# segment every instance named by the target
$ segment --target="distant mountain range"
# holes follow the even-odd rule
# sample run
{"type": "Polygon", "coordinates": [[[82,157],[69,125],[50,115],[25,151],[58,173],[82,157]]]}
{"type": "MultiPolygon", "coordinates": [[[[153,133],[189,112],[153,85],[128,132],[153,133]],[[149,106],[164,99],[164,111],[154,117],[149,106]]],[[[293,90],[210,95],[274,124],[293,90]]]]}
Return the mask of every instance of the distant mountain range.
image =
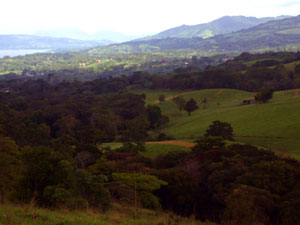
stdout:
{"type": "Polygon", "coordinates": [[[155,35],[144,38],[143,40],[158,39],[173,37],[178,38],[191,38],[195,37],[208,38],[217,35],[230,33],[256,26],[260,24],[268,22],[273,20],[277,20],[291,17],[290,16],[268,17],[262,18],[239,16],[225,16],[218,19],[208,23],[201,24],[188,26],[189,25],[184,25],[166,30],[155,35]]]}
{"type": "Polygon", "coordinates": [[[75,29],[59,29],[48,31],[41,31],[35,34],[39,35],[0,35],[0,49],[4,50],[15,49],[43,49],[62,50],[92,48],[99,54],[144,52],[186,49],[193,49],[202,51],[217,52],[233,51],[272,50],[280,48],[300,49],[300,16],[294,17],[287,16],[259,18],[239,16],[226,16],[208,23],[191,26],[183,26],[170,29],[146,38],[125,42],[133,38],[125,35],[119,32],[109,31],[100,31],[92,35],[87,34],[81,30],[75,29]],[[112,42],[124,42],[120,44],[111,44],[112,42]]]}
{"type": "MultiPolygon", "coordinates": [[[[277,48],[292,48],[294,46],[300,49],[300,16],[295,17],[291,17],[283,19],[277,19],[251,27],[247,29],[243,29],[236,32],[214,36],[210,38],[204,39],[200,37],[184,38],[170,37],[158,39],[143,40],[133,41],[125,43],[112,45],[105,47],[99,48],[99,53],[127,53],[138,52],[161,51],[169,50],[192,49],[215,52],[236,51],[241,52],[241,51],[264,50],[273,50],[277,48]]],[[[227,17],[223,17],[223,21],[227,17]]]]}
{"type": "Polygon", "coordinates": [[[70,38],[74,39],[83,40],[101,40],[101,41],[105,40],[111,43],[120,43],[129,41],[147,36],[145,35],[127,35],[120,32],[109,30],[102,30],[97,32],[93,34],[89,34],[79,29],[75,28],[61,28],[57,29],[47,30],[42,30],[35,33],[34,34],[34,35],[46,37],[70,38]]]}
{"type": "Polygon", "coordinates": [[[198,46],[199,48],[204,50],[223,51],[240,51],[263,50],[273,50],[277,48],[285,48],[290,50],[296,50],[296,47],[300,48],[300,15],[298,16],[279,20],[275,20],[252,27],[248,29],[238,31],[233,33],[216,36],[212,38],[203,40],[198,46]]]}
{"type": "Polygon", "coordinates": [[[110,44],[112,42],[104,41],[86,41],[67,38],[63,38],[45,37],[30,35],[22,35],[16,34],[18,35],[0,35],[0,50],[29,49],[42,49],[63,50],[78,49],[89,48],[97,46],[101,46],[110,44]]]}

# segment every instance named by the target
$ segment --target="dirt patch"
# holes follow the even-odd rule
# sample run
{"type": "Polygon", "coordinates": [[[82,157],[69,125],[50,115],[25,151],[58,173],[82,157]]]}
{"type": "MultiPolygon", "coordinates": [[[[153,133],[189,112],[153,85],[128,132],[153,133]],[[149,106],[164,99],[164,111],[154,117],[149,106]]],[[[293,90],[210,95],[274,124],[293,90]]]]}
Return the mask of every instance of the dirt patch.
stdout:
{"type": "Polygon", "coordinates": [[[293,97],[296,98],[297,97],[299,93],[299,89],[297,89],[294,94],[293,97]]]}
{"type": "Polygon", "coordinates": [[[222,89],[212,95],[207,97],[207,99],[211,99],[219,95],[223,92],[224,92],[224,89],[222,89]]]}
{"type": "Polygon", "coordinates": [[[184,142],[174,141],[155,141],[153,142],[146,142],[146,144],[160,144],[169,145],[173,145],[187,147],[192,147],[196,145],[193,143],[184,142]]]}
{"type": "Polygon", "coordinates": [[[285,137],[271,136],[235,136],[233,137],[240,138],[256,138],[271,139],[285,139],[285,137]]]}
{"type": "MultiPolygon", "coordinates": [[[[178,94],[174,96],[170,96],[166,98],[165,97],[165,101],[169,101],[173,99],[174,98],[178,97],[179,96],[185,95],[187,93],[180,93],[182,94],[178,94]]],[[[157,104],[160,103],[159,100],[155,100],[153,103],[153,104],[157,104]]]]}

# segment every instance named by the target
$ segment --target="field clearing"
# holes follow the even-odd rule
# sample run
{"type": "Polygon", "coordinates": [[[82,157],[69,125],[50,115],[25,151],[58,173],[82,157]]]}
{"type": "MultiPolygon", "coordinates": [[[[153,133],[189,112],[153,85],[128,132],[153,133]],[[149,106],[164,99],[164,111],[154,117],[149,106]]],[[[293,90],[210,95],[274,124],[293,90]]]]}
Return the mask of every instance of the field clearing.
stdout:
{"type": "MultiPolygon", "coordinates": [[[[300,109],[300,99],[299,90],[292,90],[275,92],[273,98],[266,104],[261,104],[241,105],[242,101],[248,99],[253,99],[254,93],[244,91],[227,89],[210,89],[206,90],[193,91],[181,93],[182,97],[186,100],[193,98],[198,102],[199,110],[192,112],[190,117],[185,111],[180,112],[172,101],[167,101],[157,104],[170,119],[169,125],[163,132],[177,139],[196,139],[204,134],[209,125],[215,120],[219,120],[223,122],[227,122],[231,124],[234,130],[234,135],[238,136],[237,141],[249,144],[272,148],[276,151],[287,154],[300,159],[300,119],[299,115],[300,109]],[[199,104],[205,96],[208,100],[206,106],[199,104]]],[[[148,91],[149,98],[153,99],[154,92],[148,91]]],[[[173,93],[164,92],[165,95],[171,96],[173,93]]]]}
{"type": "Polygon", "coordinates": [[[294,72],[295,68],[299,63],[300,65],[300,61],[294,61],[296,62],[287,63],[289,64],[284,64],[285,69],[289,71],[290,72],[294,72]]]}
{"type": "MultiPolygon", "coordinates": [[[[155,158],[157,155],[166,153],[172,151],[191,151],[191,147],[194,146],[193,140],[187,140],[189,141],[183,140],[175,140],[177,141],[172,141],[152,142],[146,142],[145,145],[146,151],[144,152],[140,152],[140,154],[146,157],[153,158],[155,158]]],[[[114,150],[118,148],[122,147],[123,144],[120,142],[113,142],[109,143],[105,143],[99,146],[102,147],[110,147],[111,150],[114,150]]]]}
{"type": "Polygon", "coordinates": [[[191,150],[190,146],[182,146],[174,144],[166,143],[155,143],[151,142],[153,143],[147,143],[146,146],[146,152],[141,152],[142,155],[150,158],[154,158],[159,155],[162,154],[172,151],[184,151],[188,152],[191,151],[191,150]]]}

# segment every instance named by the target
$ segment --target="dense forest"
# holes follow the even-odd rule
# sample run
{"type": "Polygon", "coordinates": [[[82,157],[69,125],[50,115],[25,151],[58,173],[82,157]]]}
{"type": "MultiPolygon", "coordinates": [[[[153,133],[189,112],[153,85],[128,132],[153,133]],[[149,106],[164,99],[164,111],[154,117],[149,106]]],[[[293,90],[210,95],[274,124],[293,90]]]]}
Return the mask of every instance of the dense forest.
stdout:
{"type": "Polygon", "coordinates": [[[224,224],[298,224],[300,219],[300,162],[294,159],[276,155],[273,151],[236,143],[228,144],[227,140],[233,140],[231,124],[215,121],[207,130],[205,136],[197,140],[190,152],[180,151],[173,151],[160,155],[153,159],[140,155],[145,149],[145,141],[170,139],[161,131],[170,122],[158,105],[145,105],[146,94],[135,94],[133,90],[154,89],[184,89],[231,88],[255,91],[265,88],[276,90],[300,88],[300,80],[299,53],[275,53],[255,54],[245,53],[218,66],[201,69],[197,68],[198,58],[192,58],[194,66],[178,68],[170,75],[152,75],[146,72],[135,72],[129,76],[118,76],[85,81],[75,80],[70,82],[59,78],[60,70],[53,74],[30,76],[5,75],[0,82],[0,193],[2,205],[6,200],[27,203],[34,201],[41,207],[65,207],[71,209],[95,208],[105,212],[116,202],[158,210],[170,211],[183,216],[192,216],[201,220],[208,220],[224,224]],[[122,146],[114,150],[100,144],[114,141],[123,142],[122,146]],[[299,63],[292,70],[285,65],[294,62],[299,63]]]}

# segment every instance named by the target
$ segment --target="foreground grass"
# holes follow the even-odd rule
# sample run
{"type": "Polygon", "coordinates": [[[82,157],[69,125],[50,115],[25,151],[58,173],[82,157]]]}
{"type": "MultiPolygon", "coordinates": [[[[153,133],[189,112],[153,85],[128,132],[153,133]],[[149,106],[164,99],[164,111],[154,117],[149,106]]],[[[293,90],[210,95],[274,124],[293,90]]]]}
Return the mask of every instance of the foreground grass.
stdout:
{"type": "Polygon", "coordinates": [[[117,224],[126,225],[171,225],[173,224],[184,225],[188,224],[193,225],[213,225],[213,223],[206,223],[187,218],[183,218],[169,214],[158,213],[154,211],[142,209],[138,209],[137,218],[134,218],[134,209],[118,206],[115,209],[104,214],[90,210],[82,211],[52,210],[36,208],[27,205],[23,206],[8,204],[4,205],[0,205],[0,224],[3,225],[113,225],[117,224]]]}

